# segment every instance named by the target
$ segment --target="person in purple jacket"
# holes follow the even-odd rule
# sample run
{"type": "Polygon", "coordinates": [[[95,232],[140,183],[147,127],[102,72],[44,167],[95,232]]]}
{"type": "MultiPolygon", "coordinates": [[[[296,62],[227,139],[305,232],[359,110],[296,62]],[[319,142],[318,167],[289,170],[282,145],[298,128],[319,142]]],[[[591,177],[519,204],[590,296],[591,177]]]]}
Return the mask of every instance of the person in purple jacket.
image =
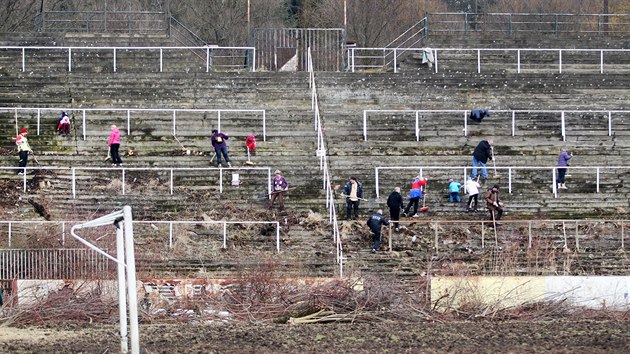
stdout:
{"type": "Polygon", "coordinates": [[[221,167],[221,161],[222,163],[221,156],[223,156],[228,165],[228,167],[232,167],[230,159],[228,155],[228,150],[226,142],[229,138],[229,136],[223,133],[222,133],[215,129],[212,132],[213,134],[211,138],[211,142],[214,148],[216,155],[218,167],[221,167]]]}
{"type": "Polygon", "coordinates": [[[561,153],[558,158],[557,171],[558,173],[556,181],[557,185],[557,188],[562,189],[568,189],[565,184],[565,177],[567,170],[568,165],[569,167],[569,161],[573,156],[573,154],[569,154],[565,148],[563,148],[561,153]]]}

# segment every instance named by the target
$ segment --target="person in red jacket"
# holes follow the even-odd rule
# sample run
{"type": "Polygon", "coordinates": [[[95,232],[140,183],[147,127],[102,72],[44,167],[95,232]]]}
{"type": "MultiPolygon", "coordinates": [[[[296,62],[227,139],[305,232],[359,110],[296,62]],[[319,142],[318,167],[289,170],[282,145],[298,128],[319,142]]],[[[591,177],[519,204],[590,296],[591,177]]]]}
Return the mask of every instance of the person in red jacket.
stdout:
{"type": "Polygon", "coordinates": [[[251,155],[255,155],[256,153],[256,143],[255,136],[253,135],[248,135],[245,142],[246,148],[250,153],[251,155]]]}

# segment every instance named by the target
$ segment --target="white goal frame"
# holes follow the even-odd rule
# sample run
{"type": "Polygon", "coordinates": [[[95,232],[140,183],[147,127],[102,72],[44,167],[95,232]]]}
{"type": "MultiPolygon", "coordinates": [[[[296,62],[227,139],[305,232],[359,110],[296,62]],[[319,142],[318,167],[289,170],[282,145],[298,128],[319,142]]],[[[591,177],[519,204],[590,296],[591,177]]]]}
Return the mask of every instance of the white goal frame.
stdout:
{"type": "Polygon", "coordinates": [[[130,206],[124,206],[123,210],[115,212],[109,214],[85,223],[74,225],[71,229],[71,235],[89,248],[101,254],[117,263],[119,302],[121,349],[121,353],[128,353],[129,346],[127,342],[131,341],[131,354],[140,354],[138,318],[135,259],[133,235],[132,210],[130,206]],[[116,228],[116,240],[117,250],[116,257],[110,255],[95,245],[77,235],[74,231],[85,228],[101,227],[99,226],[112,225],[116,228]]]}

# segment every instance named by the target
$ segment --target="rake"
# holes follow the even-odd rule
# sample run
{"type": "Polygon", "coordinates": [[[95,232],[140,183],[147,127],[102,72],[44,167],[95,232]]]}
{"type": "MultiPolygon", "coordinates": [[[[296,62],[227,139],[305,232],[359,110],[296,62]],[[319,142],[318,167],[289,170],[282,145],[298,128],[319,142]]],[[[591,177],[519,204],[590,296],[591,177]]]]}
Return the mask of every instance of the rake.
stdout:
{"type": "Polygon", "coordinates": [[[423,204],[422,208],[419,209],[419,212],[425,212],[429,210],[429,206],[426,206],[426,195],[428,187],[428,184],[425,184],[424,188],[423,199],[423,204]]]}
{"type": "Polygon", "coordinates": [[[250,156],[250,151],[249,147],[246,146],[247,152],[247,162],[246,160],[245,164],[249,165],[253,165],[255,164],[251,161],[250,156]]]}

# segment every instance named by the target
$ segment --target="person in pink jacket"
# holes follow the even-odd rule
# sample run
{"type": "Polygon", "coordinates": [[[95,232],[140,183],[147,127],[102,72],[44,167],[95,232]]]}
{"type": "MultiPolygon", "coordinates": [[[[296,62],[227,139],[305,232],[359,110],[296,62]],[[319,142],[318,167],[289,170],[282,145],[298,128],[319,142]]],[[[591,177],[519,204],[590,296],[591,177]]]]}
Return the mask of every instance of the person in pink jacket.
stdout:
{"type": "Polygon", "coordinates": [[[111,125],[111,130],[108,143],[112,160],[112,166],[121,166],[123,163],[121,159],[119,154],[120,142],[120,132],[116,125],[111,125]]]}

